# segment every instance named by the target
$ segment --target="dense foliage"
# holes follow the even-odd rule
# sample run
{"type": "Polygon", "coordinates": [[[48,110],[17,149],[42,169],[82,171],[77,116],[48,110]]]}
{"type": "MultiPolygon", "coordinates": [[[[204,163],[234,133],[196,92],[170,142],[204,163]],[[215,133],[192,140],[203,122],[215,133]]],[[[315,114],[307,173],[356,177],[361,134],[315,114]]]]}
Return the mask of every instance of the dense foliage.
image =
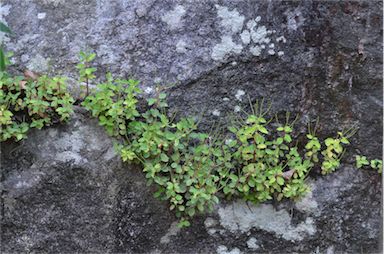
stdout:
{"type": "Polygon", "coordinates": [[[42,127],[51,125],[58,122],[64,122],[68,120],[72,111],[72,105],[74,101],[66,89],[65,77],[55,77],[51,78],[45,75],[40,77],[33,74],[13,77],[6,72],[0,72],[0,122],[1,126],[0,141],[4,141],[11,138],[18,140],[25,138],[27,131],[31,128],[36,128],[41,129],[42,127]]]}
{"type": "Polygon", "coordinates": [[[309,189],[305,181],[310,170],[317,164],[324,174],[335,171],[340,165],[340,160],[345,150],[344,145],[350,144],[348,140],[354,133],[353,129],[338,133],[336,137],[329,137],[323,142],[316,137],[316,130],[309,128],[303,145],[293,139],[294,123],[287,114],[284,124],[277,120],[267,119],[268,107],[264,108],[263,102],[254,104],[251,111],[243,117],[238,117],[228,129],[230,133],[215,131],[208,133],[199,133],[197,121],[192,118],[182,118],[176,121],[174,116],[168,117],[166,94],[158,88],[154,97],[147,100],[147,109],[141,112],[136,108],[139,82],[135,80],[114,80],[109,73],[105,83],[100,84],[85,98],[83,105],[95,116],[111,136],[122,137],[122,142],[116,146],[123,160],[141,164],[149,184],[156,184],[157,188],[156,197],[169,201],[171,210],[175,210],[177,216],[181,218],[180,226],[189,226],[189,218],[200,212],[211,211],[218,202],[220,197],[240,198],[257,203],[273,199],[280,200],[284,198],[295,199],[304,195],[309,189]]]}
{"type": "MultiPolygon", "coordinates": [[[[317,166],[324,175],[335,171],[340,165],[340,161],[345,152],[345,145],[349,145],[349,139],[355,132],[354,128],[339,132],[335,136],[320,140],[316,135],[316,128],[309,126],[306,134],[301,137],[294,129],[295,122],[288,113],[283,121],[277,117],[269,117],[269,107],[265,107],[263,100],[251,106],[251,112],[244,112],[235,116],[227,131],[213,130],[209,133],[199,133],[197,120],[190,117],[178,118],[174,115],[169,115],[166,93],[157,87],[155,97],[147,99],[147,106],[140,110],[137,106],[140,92],[139,81],[131,79],[115,79],[108,73],[104,82],[90,90],[89,83],[95,79],[95,68],[89,66],[96,54],[81,52],[80,57],[81,62],[77,66],[80,76],[79,82],[86,84],[86,90],[81,100],[84,107],[89,110],[110,135],[121,140],[115,146],[123,161],[141,164],[149,184],[154,184],[158,187],[155,196],[170,203],[170,207],[180,219],[179,226],[188,226],[190,218],[196,214],[212,210],[221,198],[239,198],[256,203],[269,200],[296,199],[304,195],[309,189],[306,179],[311,169],[317,166]]],[[[27,70],[23,77],[13,77],[4,71],[0,71],[0,107],[1,141],[13,138],[19,140],[24,138],[29,128],[41,128],[54,123],[68,120],[72,111],[73,99],[66,90],[65,78],[57,77],[39,76],[27,70]]],[[[357,168],[368,166],[382,172],[382,160],[369,160],[364,156],[356,156],[357,168]]]]}

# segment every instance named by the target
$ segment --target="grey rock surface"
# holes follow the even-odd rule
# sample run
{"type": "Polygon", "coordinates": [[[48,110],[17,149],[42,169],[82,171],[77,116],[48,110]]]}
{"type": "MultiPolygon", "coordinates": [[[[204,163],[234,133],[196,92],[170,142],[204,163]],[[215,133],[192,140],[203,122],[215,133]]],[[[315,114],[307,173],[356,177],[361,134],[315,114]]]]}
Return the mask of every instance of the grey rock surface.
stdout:
{"type": "MultiPolygon", "coordinates": [[[[382,156],[383,115],[382,70],[382,1],[227,1],[87,0],[0,0],[0,19],[9,25],[14,33],[10,38],[0,33],[0,38],[14,54],[15,72],[26,68],[39,72],[69,75],[73,90],[78,88],[75,66],[78,52],[87,48],[95,51],[98,56],[95,63],[99,74],[110,71],[116,76],[134,76],[142,81],[141,87],[148,97],[156,84],[175,84],[168,90],[171,108],[183,114],[203,115],[202,128],[207,129],[215,121],[226,121],[228,115],[248,106],[248,95],[252,102],[263,97],[273,102],[272,112],[279,113],[287,110],[300,114],[299,129],[310,119],[320,117],[319,135],[330,135],[355,123],[361,130],[353,137],[351,151],[363,153],[373,158],[382,156]]],[[[1,202],[1,251],[7,253],[19,252],[162,253],[212,253],[287,252],[321,253],[326,252],[372,253],[380,251],[382,218],[380,177],[376,173],[359,171],[348,165],[353,156],[346,156],[346,165],[336,173],[323,178],[314,175],[312,193],[299,203],[267,204],[256,207],[238,202],[220,204],[214,214],[198,217],[191,228],[176,231],[173,225],[176,220],[165,204],[154,200],[139,168],[120,164],[113,151],[112,141],[96,123],[78,111],[70,124],[33,132],[20,147],[10,143],[1,144],[1,202]]]]}
{"type": "Polygon", "coordinates": [[[23,144],[3,143],[1,149],[2,180],[1,185],[1,253],[37,252],[70,253],[213,253],[291,252],[322,253],[331,249],[335,251],[373,253],[379,251],[382,218],[381,201],[381,178],[374,172],[363,172],[346,165],[330,176],[311,180],[312,192],[297,203],[263,204],[257,206],[239,201],[219,204],[213,214],[195,217],[190,228],[177,229],[175,216],[168,210],[168,206],[152,197],[153,188],[146,186],[145,179],[139,168],[121,163],[113,150],[112,141],[98,124],[78,108],[69,124],[32,132],[23,144]]]}

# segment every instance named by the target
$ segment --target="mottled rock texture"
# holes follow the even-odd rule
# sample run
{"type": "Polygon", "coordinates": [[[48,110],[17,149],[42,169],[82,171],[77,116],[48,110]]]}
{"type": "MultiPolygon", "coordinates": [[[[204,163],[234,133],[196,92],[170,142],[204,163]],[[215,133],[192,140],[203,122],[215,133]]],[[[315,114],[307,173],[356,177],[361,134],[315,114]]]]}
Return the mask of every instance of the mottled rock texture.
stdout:
{"type": "MultiPolygon", "coordinates": [[[[168,90],[171,107],[183,114],[203,114],[202,128],[207,129],[213,121],[226,121],[228,115],[248,106],[248,95],[252,102],[263,97],[273,102],[272,111],[277,113],[289,110],[300,115],[299,127],[304,126],[308,119],[320,118],[320,135],[329,135],[354,123],[361,129],[352,139],[351,152],[359,152],[372,157],[382,157],[382,83],[382,1],[219,1],[93,0],[1,0],[0,5],[0,20],[7,22],[15,33],[9,38],[0,33],[0,38],[15,55],[13,59],[17,64],[13,71],[28,68],[38,72],[60,73],[70,76],[74,91],[77,87],[75,65],[79,50],[89,48],[97,53],[96,65],[100,75],[109,70],[115,75],[133,76],[143,81],[141,86],[148,95],[156,84],[175,84],[168,90]]],[[[113,151],[112,141],[97,124],[78,109],[69,124],[33,132],[23,144],[1,143],[1,251],[7,253],[19,252],[160,253],[176,253],[303,252],[307,253],[326,252],[372,253],[380,251],[382,235],[381,178],[373,172],[359,171],[351,166],[352,156],[346,156],[344,166],[336,173],[325,177],[311,176],[312,193],[299,203],[266,204],[257,207],[238,202],[221,204],[213,214],[196,218],[192,227],[178,231],[174,227],[175,218],[166,205],[153,198],[138,167],[120,164],[113,151]]]]}

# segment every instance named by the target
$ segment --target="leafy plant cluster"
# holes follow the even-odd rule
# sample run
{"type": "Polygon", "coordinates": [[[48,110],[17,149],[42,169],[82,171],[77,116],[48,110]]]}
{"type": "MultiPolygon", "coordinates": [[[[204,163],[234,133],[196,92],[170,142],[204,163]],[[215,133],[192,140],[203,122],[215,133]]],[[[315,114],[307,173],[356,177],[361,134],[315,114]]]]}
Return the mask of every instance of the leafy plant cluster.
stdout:
{"type": "MultiPolygon", "coordinates": [[[[31,128],[41,128],[57,122],[64,122],[68,120],[72,111],[74,100],[67,90],[66,83],[66,78],[58,76],[54,77],[49,77],[46,75],[40,76],[33,72],[26,70],[23,76],[15,76],[11,75],[6,71],[6,67],[10,64],[9,58],[9,54],[5,54],[0,44],[0,141],[11,139],[18,141],[26,137],[27,131],[31,128]]],[[[11,31],[4,23],[0,22],[0,32],[11,33],[11,31]]]]}
{"type": "MultiPolygon", "coordinates": [[[[0,44],[0,71],[5,71],[6,67],[7,63],[8,65],[8,60],[7,55],[3,48],[3,46],[4,45],[0,44]]],[[[8,26],[7,26],[2,22],[0,22],[0,32],[8,34],[11,34],[11,31],[8,26]]]]}
{"type": "Polygon", "coordinates": [[[361,168],[367,168],[369,167],[374,170],[378,171],[378,173],[382,174],[383,168],[383,164],[382,160],[376,159],[368,160],[366,156],[358,155],[355,156],[356,162],[356,167],[360,169],[361,168]]]}
{"type": "MultiPolygon", "coordinates": [[[[269,200],[295,199],[304,195],[310,189],[305,181],[311,169],[318,167],[324,175],[335,171],[340,165],[340,161],[351,136],[355,134],[355,129],[338,132],[336,136],[320,140],[316,135],[316,128],[310,127],[299,143],[294,128],[295,121],[287,114],[284,120],[268,117],[270,107],[265,107],[263,100],[251,107],[251,112],[245,112],[232,121],[228,135],[225,131],[213,130],[209,133],[198,132],[198,121],[190,116],[176,120],[175,115],[169,115],[165,92],[158,88],[154,97],[147,100],[147,106],[142,110],[138,109],[139,81],[132,79],[115,79],[108,72],[104,82],[97,85],[95,89],[90,89],[88,84],[95,79],[96,68],[90,66],[95,54],[87,52],[80,52],[80,63],[76,66],[80,76],[79,82],[87,86],[82,103],[106,130],[109,135],[120,138],[116,148],[122,160],[141,164],[149,184],[154,184],[158,187],[155,196],[170,203],[170,207],[180,219],[179,226],[188,226],[190,218],[199,213],[211,211],[220,198],[238,198],[257,203],[269,200]]],[[[29,128],[40,128],[54,123],[67,121],[72,111],[73,98],[67,93],[65,77],[56,77],[40,76],[28,71],[21,77],[13,77],[4,71],[0,71],[0,107],[1,141],[13,138],[17,140],[24,138],[29,128]]],[[[382,173],[382,160],[367,160],[365,156],[356,156],[357,167],[370,166],[382,173]]]]}
{"type": "Polygon", "coordinates": [[[114,79],[108,74],[105,82],[100,84],[85,99],[83,104],[99,121],[106,129],[109,134],[116,137],[123,137],[123,141],[116,146],[123,160],[141,164],[149,184],[156,184],[157,188],[155,196],[170,203],[170,209],[175,211],[180,220],[179,226],[188,226],[190,217],[202,212],[211,211],[218,202],[220,197],[239,198],[258,203],[273,199],[280,200],[284,198],[295,199],[305,194],[309,188],[305,181],[310,170],[317,165],[321,168],[323,174],[328,174],[338,168],[349,138],[354,134],[353,130],[339,132],[337,136],[328,138],[323,142],[316,137],[316,130],[309,129],[303,145],[293,140],[294,126],[295,120],[291,121],[288,113],[284,123],[267,118],[268,108],[264,108],[263,102],[252,107],[252,111],[243,118],[239,118],[228,128],[231,134],[225,135],[219,131],[204,133],[197,131],[198,122],[194,119],[186,117],[175,121],[175,116],[168,116],[166,94],[158,88],[154,97],[147,100],[147,109],[141,112],[136,108],[139,92],[138,81],[114,79]]]}
{"type": "Polygon", "coordinates": [[[1,127],[0,136],[0,141],[4,141],[12,138],[18,141],[26,137],[27,131],[31,128],[40,128],[59,122],[64,122],[68,120],[72,111],[72,105],[74,101],[66,89],[65,77],[55,77],[51,78],[45,75],[40,77],[31,72],[26,72],[25,76],[12,76],[4,71],[0,71],[0,123],[1,127]]]}

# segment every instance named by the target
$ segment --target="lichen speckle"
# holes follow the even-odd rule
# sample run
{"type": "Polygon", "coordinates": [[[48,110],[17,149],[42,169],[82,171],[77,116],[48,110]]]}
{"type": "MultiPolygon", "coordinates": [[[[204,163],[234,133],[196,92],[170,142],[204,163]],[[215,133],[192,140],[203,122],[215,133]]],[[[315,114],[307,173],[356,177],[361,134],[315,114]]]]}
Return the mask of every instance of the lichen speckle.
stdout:
{"type": "Polygon", "coordinates": [[[236,113],[241,111],[241,107],[237,105],[234,107],[234,112],[236,113]]]}
{"type": "Polygon", "coordinates": [[[174,30],[181,27],[182,25],[182,19],[184,15],[186,12],[185,8],[181,5],[177,5],[173,10],[169,11],[161,17],[161,20],[166,23],[171,30],[174,30]]]}
{"type": "Polygon", "coordinates": [[[217,61],[222,60],[229,54],[232,53],[238,54],[242,52],[243,46],[239,45],[233,42],[232,37],[230,36],[224,35],[226,36],[222,36],[221,43],[218,44],[213,47],[211,55],[212,59],[217,61]]]}
{"type": "Polygon", "coordinates": [[[37,18],[41,20],[44,19],[45,19],[46,15],[46,13],[44,12],[40,13],[38,13],[37,18]]]}
{"type": "Polygon", "coordinates": [[[231,11],[226,7],[224,6],[216,5],[218,17],[222,19],[220,23],[223,29],[230,34],[233,34],[238,32],[241,31],[245,17],[242,15],[235,9],[231,11]]]}
{"type": "Polygon", "coordinates": [[[219,245],[216,250],[217,254],[241,254],[241,251],[237,248],[233,248],[233,249],[229,251],[227,247],[223,245],[219,245]]]}
{"type": "Polygon", "coordinates": [[[253,42],[256,43],[264,43],[262,42],[268,43],[267,40],[267,30],[265,26],[261,26],[256,29],[256,31],[252,30],[251,33],[251,37],[253,42]]]}
{"type": "Polygon", "coordinates": [[[296,225],[291,225],[291,218],[288,212],[285,210],[276,211],[272,205],[268,204],[264,204],[249,207],[244,201],[239,201],[232,204],[219,208],[220,224],[225,228],[234,233],[239,232],[245,233],[254,228],[264,230],[278,235],[287,240],[301,240],[308,235],[314,235],[316,232],[316,227],[313,220],[308,218],[303,222],[296,225]]]}
{"type": "Polygon", "coordinates": [[[250,237],[246,243],[248,248],[254,250],[256,250],[260,248],[260,247],[257,243],[257,239],[253,237],[251,237],[251,239],[250,237]]]}
{"type": "Polygon", "coordinates": [[[169,228],[167,233],[160,239],[160,243],[165,244],[169,243],[171,239],[171,237],[177,235],[180,231],[181,230],[180,227],[177,226],[177,222],[173,222],[169,228]]]}
{"type": "Polygon", "coordinates": [[[295,204],[296,207],[299,211],[313,214],[317,216],[320,215],[321,211],[320,209],[319,211],[318,205],[316,201],[313,197],[313,194],[312,189],[314,188],[313,184],[310,184],[311,187],[309,192],[302,198],[297,202],[295,204]]]}
{"type": "Polygon", "coordinates": [[[38,54],[36,56],[31,59],[27,65],[27,68],[32,71],[38,72],[39,73],[43,73],[48,71],[49,67],[49,59],[44,58],[42,55],[38,54]]]}
{"type": "Polygon", "coordinates": [[[276,42],[281,42],[286,43],[286,38],[283,36],[278,37],[276,38],[276,42]]]}
{"type": "Polygon", "coordinates": [[[179,40],[176,45],[176,52],[179,53],[186,53],[187,51],[187,43],[183,40],[179,40]]]}
{"type": "Polygon", "coordinates": [[[240,35],[242,42],[247,45],[248,44],[251,42],[251,38],[250,34],[248,30],[244,30],[240,35]]]}
{"type": "Polygon", "coordinates": [[[235,95],[236,99],[240,101],[242,100],[242,96],[246,95],[245,94],[245,91],[243,90],[239,90],[241,89],[237,90],[236,94],[235,95]]]}
{"type": "Polygon", "coordinates": [[[221,114],[219,110],[216,109],[212,111],[212,115],[216,116],[220,116],[220,114],[221,114]]]}
{"type": "Polygon", "coordinates": [[[144,90],[144,91],[146,94],[150,94],[155,90],[151,87],[146,87],[144,90]]]}
{"type": "Polygon", "coordinates": [[[296,10],[286,12],[287,20],[287,26],[289,30],[291,30],[295,31],[301,26],[304,24],[304,19],[300,10],[298,9],[294,9],[296,10]]]}
{"type": "Polygon", "coordinates": [[[210,228],[216,226],[218,222],[214,219],[209,217],[204,221],[204,224],[206,228],[210,228]]]}
{"type": "MultiPolygon", "coordinates": [[[[214,46],[211,55],[212,59],[217,61],[222,60],[230,54],[239,54],[242,52],[243,48],[249,45],[249,50],[252,55],[261,57],[263,49],[267,47],[271,49],[276,48],[275,43],[271,43],[275,36],[276,30],[270,30],[264,25],[259,24],[262,18],[259,16],[252,18],[246,22],[246,29],[243,29],[243,25],[245,20],[244,16],[240,15],[238,11],[234,8],[231,12],[227,7],[216,5],[218,16],[220,20],[221,27],[223,27],[221,41],[220,43],[214,46]],[[236,44],[233,40],[242,42],[240,44],[236,44]]],[[[275,50],[269,50],[268,55],[275,55],[275,50]]],[[[280,40],[286,41],[285,37],[281,37],[280,40]]]]}
{"type": "Polygon", "coordinates": [[[256,56],[260,56],[261,54],[261,52],[263,48],[262,46],[266,47],[263,45],[261,46],[258,46],[250,47],[250,51],[252,55],[256,56]]]}

